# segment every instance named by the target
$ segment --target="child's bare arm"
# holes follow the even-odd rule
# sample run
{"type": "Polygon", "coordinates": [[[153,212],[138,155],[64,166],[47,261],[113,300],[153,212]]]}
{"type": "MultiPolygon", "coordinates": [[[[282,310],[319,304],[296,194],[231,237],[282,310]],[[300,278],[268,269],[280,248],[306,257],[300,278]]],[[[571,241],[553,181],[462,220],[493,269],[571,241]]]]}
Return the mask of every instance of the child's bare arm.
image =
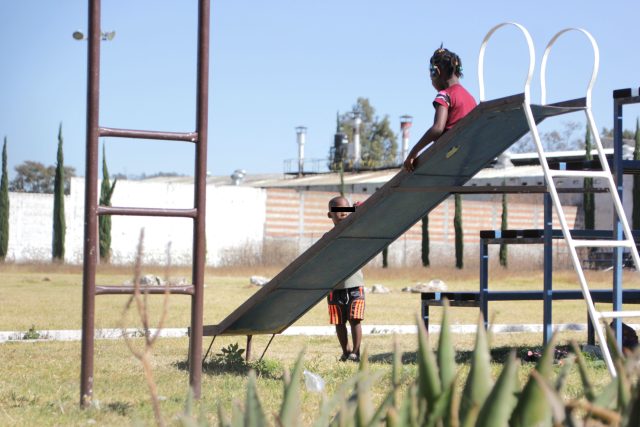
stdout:
{"type": "Polygon", "coordinates": [[[436,140],[444,133],[446,123],[448,115],[448,110],[445,106],[438,104],[437,106],[433,124],[425,133],[411,150],[406,159],[403,166],[408,171],[413,171],[415,168],[415,161],[419,154],[427,145],[436,140]]]}

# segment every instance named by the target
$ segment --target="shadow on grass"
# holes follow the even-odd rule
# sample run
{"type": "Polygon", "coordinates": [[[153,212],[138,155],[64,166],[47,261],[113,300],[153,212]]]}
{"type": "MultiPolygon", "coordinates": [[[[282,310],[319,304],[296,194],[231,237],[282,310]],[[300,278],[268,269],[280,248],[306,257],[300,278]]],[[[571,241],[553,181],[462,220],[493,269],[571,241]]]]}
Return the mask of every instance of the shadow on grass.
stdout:
{"type": "Polygon", "coordinates": [[[117,401],[109,403],[106,407],[109,411],[117,413],[119,415],[123,416],[127,416],[132,408],[133,406],[132,404],[128,402],[117,401]]]}
{"type": "MultiPolygon", "coordinates": [[[[530,346],[510,347],[504,346],[490,349],[491,361],[494,363],[505,363],[512,349],[516,352],[516,356],[524,363],[536,363],[541,356],[544,348],[541,346],[530,346]]],[[[391,364],[393,360],[393,353],[388,352],[369,356],[369,361],[373,363],[384,363],[391,364]]],[[[466,364],[470,363],[473,356],[473,350],[461,351],[456,352],[456,363],[461,364],[466,364]]],[[[417,364],[417,352],[404,352],[401,356],[401,360],[402,364],[417,364]]],[[[572,351],[570,346],[556,346],[555,353],[555,359],[559,360],[564,358],[572,351]]]]}
{"type": "MultiPolygon", "coordinates": [[[[228,364],[215,359],[209,359],[202,364],[203,374],[212,376],[227,375],[246,376],[250,370],[255,371],[257,377],[262,378],[278,380],[282,378],[284,370],[281,362],[270,359],[264,359],[260,361],[256,361],[228,364]]],[[[189,371],[189,360],[182,360],[173,363],[173,366],[182,371],[189,371]]]]}

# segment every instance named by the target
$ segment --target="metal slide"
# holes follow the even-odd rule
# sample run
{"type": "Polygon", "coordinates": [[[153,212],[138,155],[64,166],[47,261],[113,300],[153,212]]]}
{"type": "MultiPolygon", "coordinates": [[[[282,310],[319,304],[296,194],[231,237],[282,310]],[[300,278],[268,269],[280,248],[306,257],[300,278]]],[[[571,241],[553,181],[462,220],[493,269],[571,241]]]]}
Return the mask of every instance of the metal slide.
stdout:
{"type": "Polygon", "coordinates": [[[345,220],[330,231],[219,324],[204,327],[204,336],[272,334],[281,332],[309,310],[339,283],[359,269],[445,199],[457,187],[461,186],[529,131],[528,112],[530,112],[534,125],[549,117],[584,110],[586,106],[585,98],[549,105],[529,105],[529,88],[534,66],[533,46],[525,29],[514,23],[523,31],[530,46],[530,64],[523,93],[481,103],[452,129],[445,134],[419,157],[417,169],[410,173],[403,170],[376,192],[345,220]]]}
{"type": "Polygon", "coordinates": [[[525,111],[537,149],[539,157],[544,173],[548,189],[554,204],[576,273],[577,273],[590,318],[597,335],[605,362],[611,375],[616,376],[615,368],[601,324],[601,320],[629,317],[640,317],[640,311],[598,311],[593,302],[577,251],[577,247],[593,247],[628,248],[632,255],[636,268],[640,267],[640,257],[619,196],[600,138],[591,109],[591,93],[597,75],[599,64],[599,52],[597,44],[592,35],[583,29],[573,28],[567,28],[557,33],[549,42],[544,53],[541,66],[541,103],[545,105],[546,97],[546,64],[552,47],[560,36],[570,31],[577,31],[585,35],[591,44],[594,54],[594,62],[591,79],[588,86],[584,111],[591,134],[594,136],[595,144],[602,170],[600,171],[551,170],[546,159],[546,154],[542,145],[535,122],[535,114],[525,104],[525,111]],[[618,239],[602,240],[574,239],[571,235],[570,231],[555,184],[554,179],[562,177],[599,179],[605,183],[621,225],[625,238],[618,239]]]}
{"type": "MultiPolygon", "coordinates": [[[[549,191],[556,208],[589,311],[593,323],[598,326],[600,319],[628,315],[639,316],[640,312],[599,312],[595,309],[576,250],[577,246],[628,247],[632,252],[636,266],[640,265],[638,255],[606,158],[591,111],[591,92],[597,72],[598,62],[598,47],[589,33],[580,29],[591,41],[595,54],[594,70],[585,98],[551,104],[545,104],[545,71],[549,50],[557,38],[569,30],[563,30],[552,39],[545,52],[542,64],[542,105],[535,105],[530,103],[530,84],[534,69],[535,57],[533,43],[527,30],[517,23],[502,23],[491,29],[484,39],[480,50],[478,72],[480,84],[480,104],[451,130],[444,135],[419,157],[416,170],[410,173],[403,170],[375,193],[344,221],[329,232],[220,323],[204,327],[204,336],[272,334],[280,333],[310,309],[338,284],[364,265],[446,198],[520,138],[530,131],[536,144],[549,191]],[[616,210],[622,222],[626,240],[577,240],[572,238],[553,178],[566,176],[599,178],[607,181],[616,210]],[[550,170],[536,125],[546,118],[581,111],[585,111],[604,171],[560,171],[550,170]],[[485,102],[483,71],[484,52],[488,41],[497,29],[512,24],[524,34],[529,50],[529,68],[523,93],[485,102]]],[[[606,345],[601,345],[610,372],[615,375],[610,355],[606,345]]],[[[601,344],[606,342],[600,327],[596,327],[601,344]]]]}

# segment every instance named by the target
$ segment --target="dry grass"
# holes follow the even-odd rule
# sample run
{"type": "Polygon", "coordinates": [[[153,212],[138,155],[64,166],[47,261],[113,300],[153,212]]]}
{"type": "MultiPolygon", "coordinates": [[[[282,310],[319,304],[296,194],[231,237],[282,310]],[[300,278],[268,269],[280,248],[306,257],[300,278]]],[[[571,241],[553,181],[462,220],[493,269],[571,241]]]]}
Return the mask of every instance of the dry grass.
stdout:
{"type": "MultiPolygon", "coordinates": [[[[133,419],[152,424],[153,416],[143,372],[122,341],[101,341],[96,342],[94,398],[98,405],[88,410],[79,409],[80,342],[19,342],[0,344],[0,359],[4,362],[0,368],[0,425],[85,425],[94,421],[99,425],[129,425],[133,419]]],[[[48,264],[28,265],[4,264],[0,266],[0,301],[5,302],[0,313],[0,330],[26,330],[33,325],[38,329],[79,329],[81,324],[81,292],[82,272],[80,267],[48,264]]],[[[457,270],[445,268],[380,269],[365,268],[366,284],[382,283],[393,291],[389,295],[367,295],[366,324],[414,324],[419,307],[419,295],[399,292],[402,287],[436,278],[444,280],[451,290],[476,290],[478,285],[476,269],[457,270]]],[[[335,337],[298,337],[278,336],[267,354],[273,368],[258,380],[259,393],[267,414],[276,413],[282,398],[282,384],[279,378],[284,367],[291,367],[301,348],[306,348],[305,368],[320,374],[326,380],[328,394],[356,371],[356,365],[335,362],[340,351],[335,337]]],[[[234,268],[207,269],[205,281],[205,324],[216,323],[258,289],[248,283],[249,276],[256,274],[271,277],[280,270],[276,267],[234,268]]],[[[162,339],[156,342],[152,363],[162,411],[167,416],[181,412],[187,392],[188,374],[185,368],[188,339],[162,339]]],[[[202,386],[203,398],[199,404],[205,409],[212,423],[219,403],[229,415],[234,401],[243,401],[246,375],[222,370],[205,372],[202,386]]],[[[384,372],[383,380],[374,389],[374,399],[379,400],[388,387],[393,340],[391,336],[364,336],[364,342],[374,369],[384,372]]],[[[542,303],[520,303],[492,303],[491,311],[496,323],[542,323],[542,303]]],[[[490,274],[490,289],[542,289],[542,272],[534,270],[518,272],[492,267],[490,274]]],[[[102,296],[97,299],[96,327],[119,327],[120,318],[127,296],[102,296]]],[[[521,351],[541,343],[541,334],[501,334],[493,337],[492,348],[498,363],[508,348],[517,347],[521,351]]],[[[189,323],[190,298],[171,295],[165,327],[186,327],[189,323]]],[[[416,336],[399,336],[398,341],[403,357],[403,382],[405,386],[415,375],[416,336]]],[[[555,320],[585,322],[585,307],[582,301],[554,303],[555,320]]],[[[99,266],[98,283],[117,284],[133,278],[132,267],[99,266]]],[[[469,367],[464,363],[473,344],[472,335],[454,335],[463,377],[469,367]]],[[[299,321],[299,325],[327,325],[326,304],[320,303],[299,321]]],[[[319,407],[320,396],[312,393],[303,393],[303,418],[308,425],[319,407]]],[[[461,324],[476,323],[478,309],[452,308],[452,322],[461,324]]],[[[561,271],[554,274],[556,289],[575,288],[577,284],[573,271],[561,271]]],[[[589,272],[589,279],[594,287],[610,288],[611,273],[589,272]]],[[[609,378],[603,363],[591,362],[591,376],[601,385],[609,378]]],[[[156,322],[162,311],[162,297],[150,297],[150,323],[156,322]]],[[[245,343],[242,337],[217,338],[214,352],[233,342],[245,343]]],[[[579,393],[579,377],[574,373],[566,390],[569,397],[579,393]]],[[[254,354],[260,354],[266,345],[268,336],[254,337],[254,354]]],[[[562,343],[573,337],[584,343],[586,333],[567,333],[560,337],[562,343]]],[[[145,267],[143,272],[164,276],[164,267],[145,267]]],[[[177,268],[171,273],[175,277],[190,277],[190,270],[177,268]]],[[[638,278],[625,272],[625,284],[638,285],[638,278]]],[[[526,363],[520,372],[523,379],[532,367],[526,363]]],[[[439,309],[434,309],[434,322],[438,323],[439,309]]],[[[136,319],[130,318],[130,327],[138,326],[136,319]]],[[[502,366],[496,362],[494,369],[497,374],[502,366]]]]}
{"type": "MultiPolygon", "coordinates": [[[[148,425],[154,422],[143,372],[130,354],[122,341],[97,341],[96,346],[94,407],[82,411],[78,405],[79,343],[59,342],[19,343],[4,344],[1,348],[3,360],[12,362],[0,366],[0,425],[86,425],[94,421],[99,425],[124,425],[138,419],[148,425]]],[[[357,365],[336,362],[338,350],[334,337],[282,337],[275,338],[268,355],[278,368],[258,379],[259,396],[267,414],[277,414],[282,397],[282,384],[280,377],[283,367],[291,367],[301,348],[306,348],[305,368],[325,378],[327,395],[332,395],[339,385],[356,372],[357,365]]],[[[153,366],[162,411],[168,419],[182,411],[187,392],[188,374],[185,367],[188,339],[166,339],[158,341],[154,353],[153,366]]],[[[217,405],[222,405],[225,412],[230,415],[234,402],[243,402],[246,379],[245,374],[223,371],[205,371],[202,386],[202,399],[198,405],[204,409],[210,422],[215,422],[217,405]]],[[[383,398],[390,385],[390,362],[393,349],[393,338],[388,336],[364,337],[372,368],[383,373],[382,380],[374,386],[373,394],[376,405],[383,398]]],[[[399,336],[398,341],[403,357],[403,389],[416,376],[415,358],[416,336],[399,336]]],[[[522,334],[494,336],[493,343],[498,359],[506,353],[505,347],[527,347],[531,338],[522,334]]],[[[302,396],[303,418],[307,426],[319,409],[320,396],[306,391],[302,396]]],[[[603,365],[592,363],[590,374],[600,386],[609,378],[603,365]]],[[[462,358],[472,346],[473,337],[455,336],[457,349],[462,358]]],[[[567,388],[569,396],[575,396],[580,391],[578,374],[574,372],[567,388]]],[[[256,337],[254,344],[257,350],[265,347],[267,337],[256,337]]],[[[232,336],[216,342],[222,347],[238,340],[232,336]]],[[[526,363],[521,370],[521,381],[525,378],[532,365],[526,363]]],[[[501,364],[493,364],[495,376],[501,369],[501,364]]],[[[461,365],[463,379],[468,371],[467,365],[461,365]]]]}
{"type": "MultiPolygon", "coordinates": [[[[40,330],[61,329],[79,329],[81,325],[81,304],[82,272],[80,267],[48,264],[28,265],[0,264],[0,275],[4,278],[0,288],[0,300],[13,302],[0,309],[0,330],[26,330],[33,326],[40,330]]],[[[400,292],[402,287],[435,279],[444,280],[451,291],[478,290],[477,271],[468,269],[462,270],[439,268],[384,269],[367,267],[364,271],[367,285],[379,283],[393,290],[389,295],[367,295],[366,324],[414,324],[415,315],[420,311],[420,295],[400,292]]],[[[272,277],[280,270],[276,267],[232,268],[208,269],[205,278],[204,324],[216,324],[259,289],[248,282],[251,274],[272,277]]],[[[490,304],[490,314],[496,323],[542,323],[542,302],[495,302],[490,304]]],[[[498,267],[490,270],[490,289],[503,290],[542,289],[542,271],[518,271],[517,275],[498,267]]],[[[120,324],[120,312],[127,297],[121,296],[101,296],[96,299],[96,328],[118,328],[120,324]]],[[[554,303],[554,323],[586,322],[586,307],[582,301],[558,301],[554,303]]],[[[190,297],[171,295],[165,327],[187,327],[189,323],[190,297]]],[[[100,266],[96,283],[105,284],[119,284],[132,279],[132,267],[100,266]]],[[[298,321],[297,325],[327,325],[326,306],[320,303],[298,321]]],[[[554,273],[554,289],[579,289],[575,273],[567,270],[554,273]]],[[[453,307],[452,312],[453,323],[462,324],[475,323],[478,314],[476,309],[453,307]]],[[[589,282],[593,288],[611,288],[611,272],[587,272],[589,282]]],[[[151,320],[155,322],[162,308],[162,298],[150,297],[151,320]]],[[[624,286],[640,288],[639,278],[633,273],[625,272],[624,286]]],[[[143,274],[165,275],[164,267],[144,267],[143,274]]],[[[172,270],[172,277],[191,277],[190,269],[177,268],[172,270]]],[[[438,323],[440,310],[433,309],[433,321],[438,323]]]]}

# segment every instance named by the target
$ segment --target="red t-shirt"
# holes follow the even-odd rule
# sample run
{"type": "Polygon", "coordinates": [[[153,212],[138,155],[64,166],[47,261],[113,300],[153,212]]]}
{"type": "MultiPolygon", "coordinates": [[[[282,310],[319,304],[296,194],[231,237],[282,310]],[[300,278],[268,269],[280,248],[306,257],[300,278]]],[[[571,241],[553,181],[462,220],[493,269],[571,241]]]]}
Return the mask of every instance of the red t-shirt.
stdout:
{"type": "Polygon", "coordinates": [[[446,89],[439,91],[433,102],[435,108],[437,103],[444,106],[448,109],[448,115],[445,127],[445,131],[451,129],[456,123],[470,112],[477,105],[475,100],[471,94],[460,84],[455,84],[446,89]]]}

